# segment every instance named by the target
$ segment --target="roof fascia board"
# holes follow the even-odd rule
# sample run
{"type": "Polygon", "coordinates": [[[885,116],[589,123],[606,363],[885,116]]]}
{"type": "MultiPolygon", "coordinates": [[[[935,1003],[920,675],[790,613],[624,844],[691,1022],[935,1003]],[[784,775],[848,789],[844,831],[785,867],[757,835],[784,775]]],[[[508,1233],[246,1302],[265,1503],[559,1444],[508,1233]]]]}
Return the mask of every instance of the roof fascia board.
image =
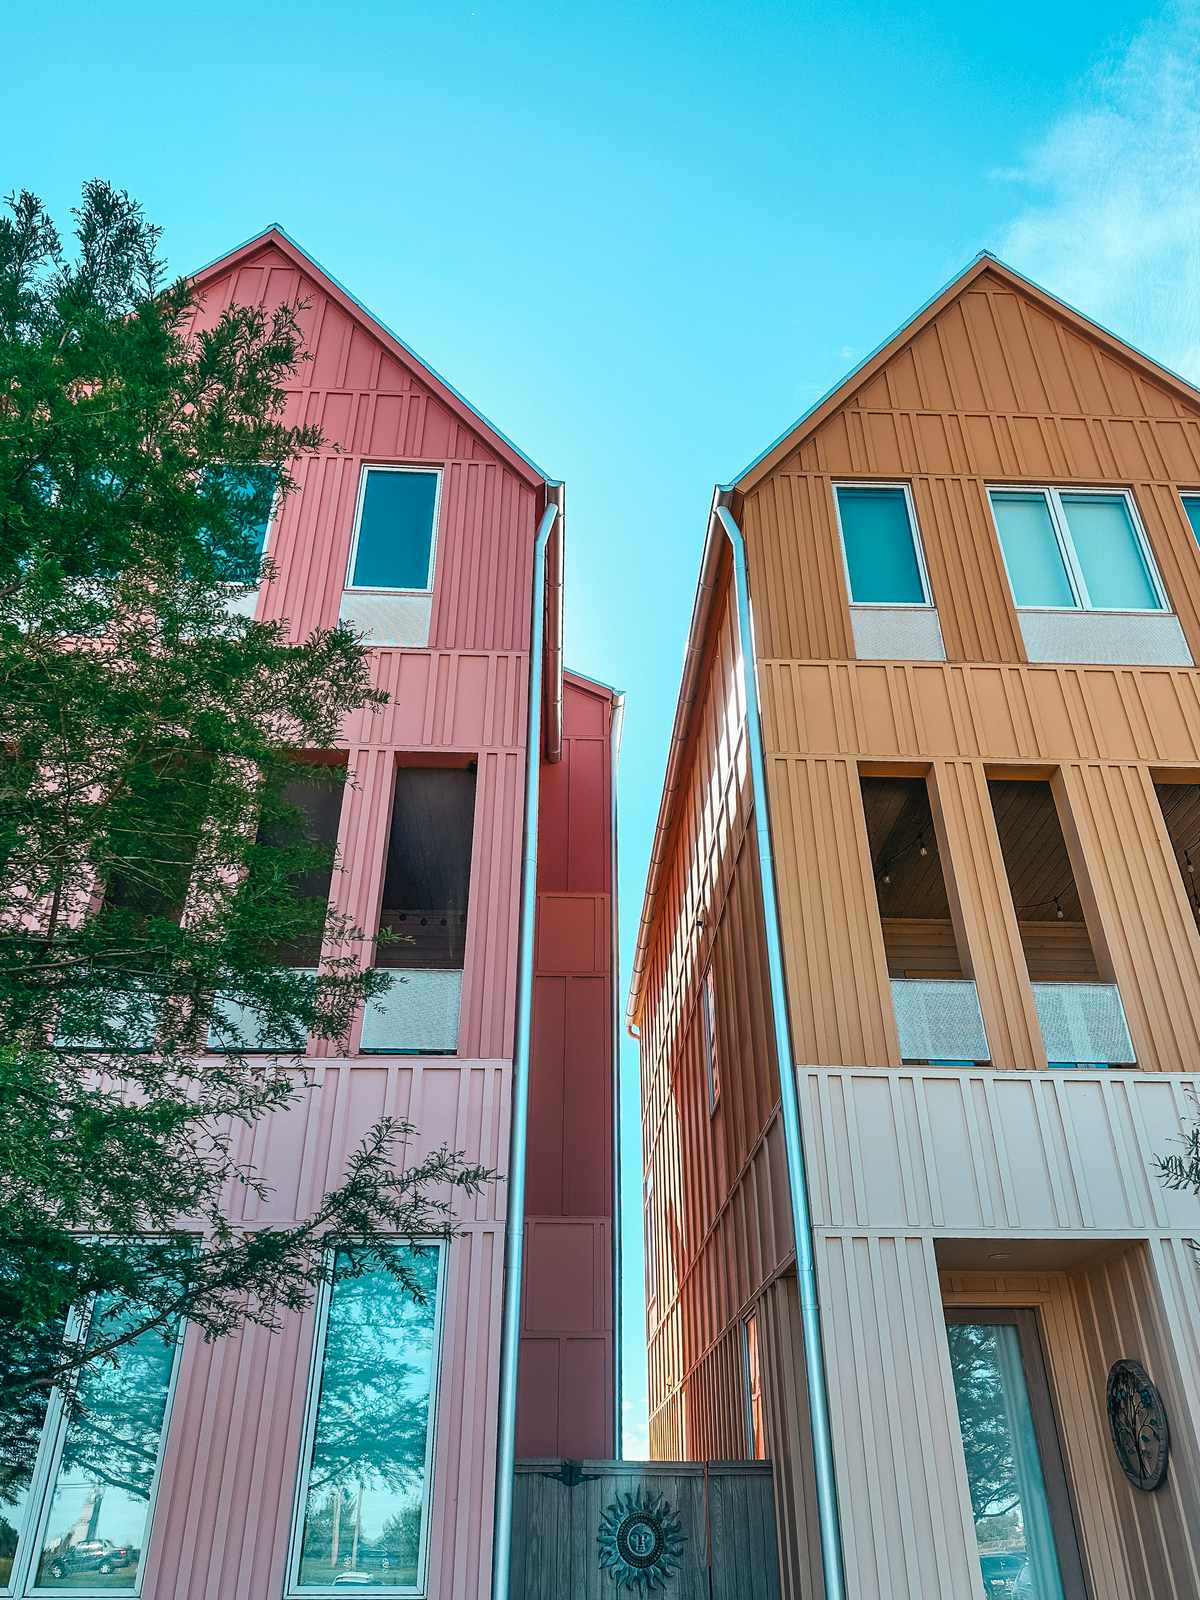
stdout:
{"type": "Polygon", "coordinates": [[[768,447],[723,487],[746,494],[858,389],[869,381],[890,359],[986,271],[1006,280],[1049,313],[1066,322],[1084,337],[1094,339],[1121,360],[1135,364],[1156,381],[1165,382],[1191,404],[1200,406],[1200,390],[1186,379],[1014,269],[992,253],[984,250],[963,270],[932,296],[902,325],[854,367],[768,447]]]}
{"type": "Polygon", "coordinates": [[[484,434],[486,442],[526,481],[539,487],[555,481],[465,397],[417,353],[278,224],[271,226],[187,276],[198,289],[240,261],[271,245],[281,250],[299,269],[315,277],[350,316],[367,327],[404,365],[417,367],[421,377],[473,432],[484,434]]]}

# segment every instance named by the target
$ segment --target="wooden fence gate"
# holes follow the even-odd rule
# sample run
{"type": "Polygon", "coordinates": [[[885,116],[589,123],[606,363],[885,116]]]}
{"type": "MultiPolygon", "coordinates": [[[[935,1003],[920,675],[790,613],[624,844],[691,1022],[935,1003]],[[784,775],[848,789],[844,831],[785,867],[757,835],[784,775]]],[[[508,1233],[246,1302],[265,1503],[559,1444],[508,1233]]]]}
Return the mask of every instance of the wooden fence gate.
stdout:
{"type": "Polygon", "coordinates": [[[511,1600],[742,1600],[780,1600],[771,1463],[760,1462],[685,1463],[673,1462],[583,1462],[541,1460],[518,1463],[515,1484],[511,1600]]]}

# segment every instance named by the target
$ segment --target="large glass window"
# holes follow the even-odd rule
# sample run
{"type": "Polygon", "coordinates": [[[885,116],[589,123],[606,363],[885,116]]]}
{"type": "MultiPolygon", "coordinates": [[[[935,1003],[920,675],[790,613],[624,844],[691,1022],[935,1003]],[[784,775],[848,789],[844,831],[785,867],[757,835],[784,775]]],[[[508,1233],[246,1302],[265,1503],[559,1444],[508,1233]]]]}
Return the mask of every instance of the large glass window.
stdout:
{"type": "Polygon", "coordinates": [[[1200,540],[1200,494],[1186,494],[1181,497],[1186,516],[1193,532],[1199,542],[1200,540]]]}
{"type": "Polygon", "coordinates": [[[1027,1311],[953,1311],[947,1315],[950,1358],[985,1596],[994,1600],[1081,1600],[1086,1594],[1065,1475],[1037,1333],[1035,1313],[1027,1311]]]}
{"type": "Polygon", "coordinates": [[[216,549],[210,533],[206,539],[218,561],[221,573],[227,580],[241,584],[257,583],[274,509],[278,482],[274,469],[264,466],[219,465],[205,470],[201,492],[218,506],[231,537],[222,539],[222,549],[216,549]]]}
{"type": "Polygon", "coordinates": [[[759,1336],[757,1313],[752,1311],[742,1322],[744,1379],[747,1417],[747,1441],[751,1459],[764,1460],[766,1456],[759,1336]]]}
{"type": "Polygon", "coordinates": [[[339,1248],[334,1258],[332,1281],[321,1302],[291,1576],[293,1592],[343,1594],[353,1587],[403,1594],[422,1591],[428,1534],[443,1251],[438,1244],[395,1244],[403,1279],[378,1265],[354,1277],[352,1252],[339,1248]]]}
{"type": "Polygon", "coordinates": [[[1025,608],[1130,611],[1165,611],[1164,593],[1128,493],[1038,489],[988,491],[1016,604],[1025,608]]]}
{"type": "MultiPolygon", "coordinates": [[[[144,1561],[179,1342],[177,1325],[168,1329],[143,1332],[122,1348],[117,1362],[87,1368],[80,1381],[77,1406],[67,1412],[57,1395],[50,1399],[35,1464],[15,1482],[0,1483],[0,1587],[13,1594],[73,1593],[136,1594],[144,1561]]],[[[87,1344],[107,1344],[135,1325],[136,1309],[119,1309],[101,1295],[88,1312],[87,1344]]]]}
{"type": "Polygon", "coordinates": [[[930,600],[917,539],[915,520],[908,491],[904,485],[837,485],[834,489],[851,601],[856,604],[901,605],[928,605],[930,600]]]}
{"type": "Polygon", "coordinates": [[[706,970],[702,986],[701,1001],[707,1092],[710,1112],[716,1108],[720,1095],[720,1065],[717,1035],[715,981],[711,964],[706,970]]]}
{"type": "Polygon", "coordinates": [[[402,468],[367,467],[363,473],[347,586],[353,589],[428,591],[432,586],[434,539],[440,473],[402,468]]]}

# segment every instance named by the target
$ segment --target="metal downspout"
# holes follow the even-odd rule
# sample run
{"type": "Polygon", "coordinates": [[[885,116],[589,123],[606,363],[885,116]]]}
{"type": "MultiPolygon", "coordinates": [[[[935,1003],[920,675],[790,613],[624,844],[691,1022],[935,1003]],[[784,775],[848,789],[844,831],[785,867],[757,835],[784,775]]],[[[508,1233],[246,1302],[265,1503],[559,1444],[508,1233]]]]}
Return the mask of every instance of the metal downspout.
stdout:
{"type": "Polygon", "coordinates": [[[782,1115],[796,1258],[797,1280],[807,1381],[823,1573],[825,1600],[845,1600],[845,1582],[825,1365],[816,1284],[812,1223],[787,1003],[769,817],[744,536],[727,505],[718,503],[714,513],[730,544],[732,552],[750,764],[775,1043],[779,1067],[782,1115]]]}
{"type": "Polygon", "coordinates": [[[545,628],[545,583],[547,546],[561,506],[551,499],[542,515],[534,545],[527,736],[527,757],[519,924],[517,998],[513,1062],[501,1359],[500,1363],[492,1588],[493,1600],[507,1600],[509,1592],[515,1463],[516,1420],[525,1222],[526,1162],[536,899],[537,845],[543,717],[543,652],[545,628]]]}
{"type": "Polygon", "coordinates": [[[614,1346],[613,1376],[614,1452],[615,1459],[623,1459],[622,1313],[623,1309],[622,1282],[623,1258],[621,1232],[622,1155],[621,1126],[621,1007],[619,971],[618,854],[618,769],[626,699],[624,691],[614,693],[610,738],[611,834],[611,950],[613,1013],[612,1026],[612,1118],[613,1205],[612,1224],[612,1319],[614,1346]]]}

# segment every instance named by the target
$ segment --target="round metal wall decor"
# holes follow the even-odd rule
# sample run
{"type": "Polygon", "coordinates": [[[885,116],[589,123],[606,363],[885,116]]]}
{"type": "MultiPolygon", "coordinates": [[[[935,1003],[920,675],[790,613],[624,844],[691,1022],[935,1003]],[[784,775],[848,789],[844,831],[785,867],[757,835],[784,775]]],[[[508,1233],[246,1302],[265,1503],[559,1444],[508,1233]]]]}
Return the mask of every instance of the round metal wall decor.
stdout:
{"type": "Polygon", "coordinates": [[[1134,1359],[1121,1359],[1111,1367],[1107,1385],[1107,1410],[1110,1429],[1120,1465],[1132,1486],[1147,1492],[1157,1489],[1166,1477],[1169,1453],[1169,1430],[1167,1417],[1160,1393],[1142,1365],[1134,1359]]]}
{"type": "Polygon", "coordinates": [[[644,1595],[663,1589],[678,1569],[685,1540],[679,1517],[668,1501],[659,1494],[642,1485],[635,1492],[619,1494],[602,1513],[598,1537],[600,1569],[611,1575],[617,1588],[633,1589],[644,1595]]]}

